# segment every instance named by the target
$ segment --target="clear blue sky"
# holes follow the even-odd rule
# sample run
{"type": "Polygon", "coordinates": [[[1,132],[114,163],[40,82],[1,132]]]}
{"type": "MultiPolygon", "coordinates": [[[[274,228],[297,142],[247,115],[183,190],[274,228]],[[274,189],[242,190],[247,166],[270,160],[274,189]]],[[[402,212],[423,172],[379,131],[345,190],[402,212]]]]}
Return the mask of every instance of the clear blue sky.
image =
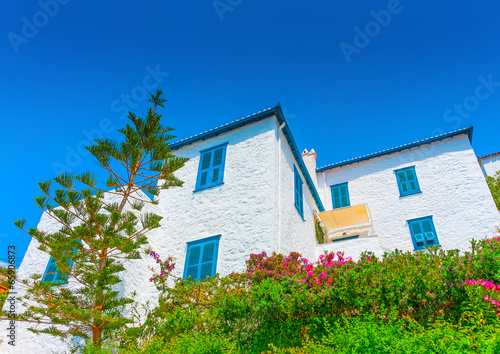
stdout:
{"type": "Polygon", "coordinates": [[[2,126],[0,133],[2,204],[0,227],[0,260],[7,259],[7,245],[16,244],[18,258],[22,258],[31,238],[12,225],[14,220],[26,216],[29,226],[36,226],[42,213],[31,201],[38,194],[37,183],[53,177],[57,170],[83,171],[96,168],[92,157],[80,154],[88,136],[100,131],[105,137],[118,137],[109,130],[124,126],[123,113],[126,109],[143,116],[146,106],[143,94],[146,88],[161,87],[166,95],[165,123],[175,128],[180,139],[281,103],[299,148],[316,149],[319,166],[388,148],[471,125],[475,126],[473,146],[478,156],[499,151],[500,69],[499,20],[500,4],[497,0],[467,1],[394,0],[388,1],[264,1],[260,0],[180,1],[149,0],[132,2],[26,0],[19,2],[3,2],[0,17],[0,101],[2,126]]]}

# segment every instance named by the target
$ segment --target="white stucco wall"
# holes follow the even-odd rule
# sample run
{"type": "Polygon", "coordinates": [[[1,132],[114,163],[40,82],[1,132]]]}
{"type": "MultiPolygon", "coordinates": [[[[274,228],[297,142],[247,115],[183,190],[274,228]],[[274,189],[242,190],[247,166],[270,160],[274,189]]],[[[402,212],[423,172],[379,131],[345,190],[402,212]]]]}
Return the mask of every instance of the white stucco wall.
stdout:
{"type": "MultiPolygon", "coordinates": [[[[379,238],[381,248],[391,250],[414,250],[407,220],[432,215],[440,244],[445,249],[457,248],[463,250],[468,249],[470,238],[479,239],[494,236],[495,227],[500,225],[500,218],[474,153],[465,134],[454,138],[413,149],[329,170],[318,174],[318,183],[326,210],[331,210],[332,204],[329,186],[340,183],[348,182],[351,205],[367,203],[373,218],[375,232],[379,238]],[[400,197],[394,170],[414,165],[422,193],[400,197]]],[[[358,251],[357,245],[362,239],[345,241],[343,246],[347,256],[355,256],[358,251]]]]}
{"type": "Polygon", "coordinates": [[[305,257],[313,260],[315,256],[314,248],[316,243],[315,235],[314,216],[313,212],[317,208],[311,193],[306,184],[304,176],[300,170],[284,136],[280,131],[281,136],[280,141],[281,148],[279,149],[280,173],[281,186],[280,191],[279,229],[277,233],[279,240],[279,252],[285,254],[292,252],[299,252],[305,257]],[[294,204],[294,164],[302,177],[303,184],[303,200],[304,210],[303,214],[304,218],[298,212],[294,204]]]}
{"type": "Polygon", "coordinates": [[[481,161],[481,167],[485,177],[487,176],[494,177],[499,170],[500,172],[500,155],[489,158],[487,158],[481,161]]]}
{"type": "Polygon", "coordinates": [[[186,146],[175,152],[178,156],[191,158],[184,167],[175,174],[185,183],[183,187],[162,191],[159,200],[160,214],[164,216],[162,227],[151,232],[149,236],[151,247],[163,257],[170,255],[177,259],[175,275],[182,278],[188,242],[221,234],[218,253],[217,270],[221,275],[226,275],[233,271],[243,271],[250,253],[254,253],[273,250],[274,235],[272,233],[275,223],[274,210],[276,197],[274,156],[275,142],[275,119],[266,119],[246,126],[242,129],[234,130],[211,139],[186,146]],[[194,192],[200,157],[200,151],[227,142],[224,178],[224,184],[200,191],[194,192]]]}

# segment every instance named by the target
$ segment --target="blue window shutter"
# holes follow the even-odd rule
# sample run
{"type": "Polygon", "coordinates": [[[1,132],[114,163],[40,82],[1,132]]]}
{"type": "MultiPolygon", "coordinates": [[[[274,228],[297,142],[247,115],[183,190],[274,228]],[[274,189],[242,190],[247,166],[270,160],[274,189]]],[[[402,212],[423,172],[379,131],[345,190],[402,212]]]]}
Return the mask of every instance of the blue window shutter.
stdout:
{"type": "Polygon", "coordinates": [[[303,219],[303,182],[297,169],[294,164],[294,194],[295,206],[299,213],[302,217],[303,219]]]}
{"type": "MultiPolygon", "coordinates": [[[[69,276],[68,274],[64,274],[59,271],[59,269],[56,264],[56,260],[51,256],[48,263],[47,267],[42,278],[42,281],[47,282],[57,282],[61,284],[64,284],[68,282],[69,276]]],[[[69,268],[72,268],[74,261],[69,259],[68,264],[69,268]]]]}
{"type": "Polygon", "coordinates": [[[192,280],[204,280],[207,276],[211,276],[215,275],[217,262],[218,248],[220,235],[188,243],[188,248],[184,273],[184,279],[188,279],[190,275],[192,280]]]}
{"type": "Polygon", "coordinates": [[[200,171],[201,175],[200,182],[200,186],[205,186],[207,183],[208,177],[209,171],[210,173],[211,162],[211,158],[212,152],[210,151],[205,153],[204,153],[201,158],[201,164],[200,171]]]}
{"type": "Polygon", "coordinates": [[[52,282],[55,281],[57,273],[58,273],[58,269],[56,265],[55,259],[52,257],[50,257],[48,264],[43,276],[42,281],[48,282],[52,282]]]}
{"type": "Polygon", "coordinates": [[[199,276],[199,268],[202,245],[196,245],[188,249],[187,262],[186,270],[187,268],[186,278],[192,277],[191,278],[191,280],[196,280],[199,276]]]}
{"type": "Polygon", "coordinates": [[[332,202],[333,209],[349,206],[350,206],[350,201],[348,189],[348,182],[331,186],[332,202]]]}
{"type": "Polygon", "coordinates": [[[208,276],[212,276],[216,273],[214,271],[213,273],[215,259],[216,241],[212,241],[204,244],[203,247],[203,252],[202,261],[200,267],[200,279],[203,280],[208,276]]]}
{"type": "Polygon", "coordinates": [[[433,222],[432,215],[427,217],[420,218],[418,219],[408,220],[408,223],[410,230],[415,249],[416,250],[424,249],[425,247],[429,247],[434,246],[439,244],[437,236],[433,222]]]}
{"type": "Polygon", "coordinates": [[[413,194],[421,192],[420,189],[417,177],[415,170],[415,165],[407,168],[401,169],[395,171],[397,181],[400,194],[400,196],[404,196],[413,194]]]}
{"type": "Polygon", "coordinates": [[[201,152],[199,169],[196,186],[196,190],[200,190],[221,184],[223,183],[226,150],[227,144],[223,144],[201,152]]]}

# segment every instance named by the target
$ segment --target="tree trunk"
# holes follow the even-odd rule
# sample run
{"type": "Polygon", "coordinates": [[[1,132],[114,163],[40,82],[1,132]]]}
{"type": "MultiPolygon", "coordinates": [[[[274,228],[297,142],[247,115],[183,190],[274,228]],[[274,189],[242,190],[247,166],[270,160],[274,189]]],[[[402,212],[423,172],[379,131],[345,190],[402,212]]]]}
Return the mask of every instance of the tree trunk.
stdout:
{"type": "Polygon", "coordinates": [[[93,327],[92,332],[92,336],[93,344],[97,346],[98,347],[100,347],[102,338],[102,329],[99,327],[93,327]]]}

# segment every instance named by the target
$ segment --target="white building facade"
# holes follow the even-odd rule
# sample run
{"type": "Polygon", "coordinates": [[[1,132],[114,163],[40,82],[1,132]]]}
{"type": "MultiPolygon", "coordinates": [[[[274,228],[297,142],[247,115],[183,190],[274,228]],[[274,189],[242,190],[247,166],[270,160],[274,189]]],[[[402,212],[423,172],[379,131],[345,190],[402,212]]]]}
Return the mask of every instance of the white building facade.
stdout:
{"type": "MultiPolygon", "coordinates": [[[[325,252],[345,251],[345,255],[357,258],[363,250],[380,254],[396,250],[412,251],[439,244],[444,249],[468,250],[469,240],[493,236],[500,218],[471,145],[472,127],[359,158],[319,168],[316,167],[315,151],[300,153],[279,105],[171,145],[171,149],[179,156],[188,157],[189,161],[175,174],[184,182],[184,186],[161,191],[158,206],[151,206],[149,210],[164,217],[161,227],[150,232],[148,237],[151,248],[164,258],[170,255],[177,259],[174,275],[180,277],[202,278],[218,273],[222,275],[245,270],[245,262],[251,253],[298,252],[312,261],[325,252]],[[324,239],[317,242],[316,223],[324,230],[324,239]]],[[[121,292],[126,295],[136,290],[138,301],[155,300],[158,295],[155,287],[149,281],[152,258],[131,261],[122,275],[121,292]]],[[[26,353],[40,350],[64,352],[68,345],[45,335],[36,336],[26,331],[24,324],[18,324],[16,349],[8,347],[6,337],[0,347],[0,351],[26,353]]],[[[36,243],[32,241],[19,270],[20,277],[25,278],[34,273],[45,274],[50,257],[37,249],[36,243]]],[[[56,226],[42,216],[39,227],[50,232],[56,226]]]]}
{"type": "Polygon", "coordinates": [[[496,173],[500,171],[500,152],[499,152],[497,153],[496,153],[480,157],[478,159],[480,165],[482,170],[485,177],[495,177],[496,173]]]}

